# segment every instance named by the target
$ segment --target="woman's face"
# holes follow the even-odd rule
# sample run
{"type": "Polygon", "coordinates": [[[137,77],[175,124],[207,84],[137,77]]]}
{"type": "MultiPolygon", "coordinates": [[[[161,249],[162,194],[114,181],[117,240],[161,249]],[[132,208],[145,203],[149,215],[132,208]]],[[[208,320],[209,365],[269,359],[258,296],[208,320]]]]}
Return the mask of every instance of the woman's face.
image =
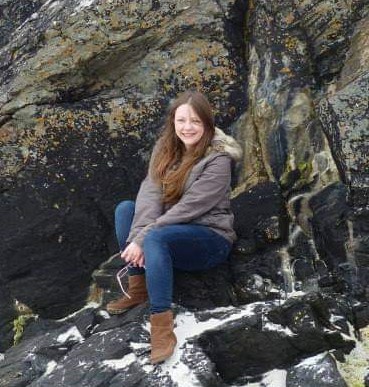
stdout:
{"type": "Polygon", "coordinates": [[[179,106],[176,110],[174,118],[174,122],[175,130],[177,137],[182,141],[186,148],[188,150],[194,146],[199,142],[202,137],[204,133],[204,125],[202,121],[193,109],[189,104],[184,104],[179,106]]]}

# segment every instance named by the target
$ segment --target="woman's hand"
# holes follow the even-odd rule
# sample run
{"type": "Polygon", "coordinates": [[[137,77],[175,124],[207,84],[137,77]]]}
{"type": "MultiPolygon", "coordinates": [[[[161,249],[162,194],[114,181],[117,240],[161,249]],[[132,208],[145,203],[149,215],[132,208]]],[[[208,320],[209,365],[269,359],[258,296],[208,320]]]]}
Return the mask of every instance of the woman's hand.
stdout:
{"type": "Polygon", "coordinates": [[[142,248],[137,244],[133,242],[131,242],[125,249],[121,254],[121,258],[126,261],[124,262],[130,263],[134,266],[143,267],[145,262],[144,261],[144,254],[142,248]]]}

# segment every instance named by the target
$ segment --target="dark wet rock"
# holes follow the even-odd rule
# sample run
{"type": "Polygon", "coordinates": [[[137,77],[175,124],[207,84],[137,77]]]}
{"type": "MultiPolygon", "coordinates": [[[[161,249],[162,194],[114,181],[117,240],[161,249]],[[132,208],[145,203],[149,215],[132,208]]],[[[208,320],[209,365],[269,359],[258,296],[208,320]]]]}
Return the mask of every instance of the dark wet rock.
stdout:
{"type": "Polygon", "coordinates": [[[95,311],[93,309],[85,311],[83,311],[85,312],[79,315],[74,319],[74,323],[81,334],[85,338],[90,336],[95,326],[99,323],[104,320],[103,317],[96,315],[95,311]]]}
{"type": "Polygon", "coordinates": [[[297,281],[302,281],[310,276],[315,269],[315,266],[317,258],[318,257],[315,245],[313,244],[311,240],[303,231],[296,228],[291,230],[291,239],[293,239],[290,244],[287,251],[290,256],[293,263],[293,268],[295,277],[297,281]]]}
{"type": "Polygon", "coordinates": [[[31,321],[28,322],[24,329],[22,337],[22,341],[30,339],[34,337],[39,336],[45,335],[61,328],[66,325],[65,323],[50,319],[46,319],[34,317],[31,321]]]}
{"type": "Polygon", "coordinates": [[[149,385],[152,385],[148,377],[136,363],[132,363],[132,364],[125,368],[123,372],[118,373],[109,380],[109,386],[112,387],[130,386],[141,387],[145,387],[149,385]]]}
{"type": "MultiPolygon", "coordinates": [[[[186,367],[186,377],[197,385],[206,387],[217,386],[221,387],[240,382],[262,380],[263,373],[276,367],[287,369],[292,384],[297,376],[311,380],[318,375],[318,370],[314,371],[310,368],[303,373],[303,367],[296,363],[317,354],[332,350],[348,353],[355,345],[353,340],[343,335],[340,326],[330,323],[337,311],[332,298],[327,301],[320,294],[291,298],[281,306],[276,302],[263,302],[236,308],[223,308],[193,313],[180,306],[175,308],[179,345],[171,361],[154,367],[148,363],[150,354],[147,307],[142,305],[120,315],[100,319],[84,338],[74,323],[92,314],[104,317],[104,312],[98,309],[87,309],[49,326],[49,332],[45,332],[46,323],[39,322],[40,327],[38,331],[30,324],[22,342],[6,352],[4,360],[0,362],[0,386],[63,386],[68,387],[109,385],[175,387],[180,381],[182,368],[186,367]],[[191,327],[186,324],[196,324],[191,327]]],[[[328,366],[324,360],[324,369],[327,376],[335,374],[334,363],[328,366]]]]}
{"type": "MultiPolygon", "coordinates": [[[[357,296],[361,298],[362,301],[367,301],[369,298],[369,236],[369,206],[365,207],[358,207],[352,217],[350,225],[352,235],[353,235],[350,246],[351,250],[351,254],[355,257],[355,266],[357,266],[357,274],[356,279],[359,285],[356,292],[357,296]]],[[[366,192],[366,195],[369,195],[369,188],[366,192]]]]}
{"type": "Polygon", "coordinates": [[[217,371],[215,365],[204,352],[202,348],[195,342],[187,346],[182,354],[181,361],[190,368],[194,370],[194,373],[201,384],[201,386],[208,387],[223,387],[225,386],[224,382],[217,371]]]}
{"type": "Polygon", "coordinates": [[[339,264],[347,261],[347,253],[345,245],[349,237],[349,232],[347,222],[350,209],[346,201],[347,193],[346,187],[341,182],[327,187],[309,199],[309,205],[312,211],[312,215],[311,220],[314,237],[315,245],[320,258],[326,263],[327,267],[330,271],[337,268],[339,264]]]}
{"type": "Polygon", "coordinates": [[[174,283],[174,294],[173,301],[187,308],[206,309],[223,306],[227,306],[237,303],[237,300],[234,294],[231,278],[231,274],[229,264],[223,264],[215,268],[204,272],[189,273],[189,272],[176,271],[174,283]]]}
{"type": "Polygon", "coordinates": [[[148,305],[146,304],[142,304],[119,315],[113,315],[109,318],[107,318],[95,327],[93,333],[99,333],[110,330],[114,328],[122,327],[123,330],[125,328],[123,327],[132,323],[138,323],[142,324],[148,320],[149,316],[148,305]]]}
{"type": "Polygon", "coordinates": [[[14,307],[14,301],[11,297],[10,293],[0,275],[0,353],[4,351],[10,347],[13,343],[13,322],[17,317],[17,313],[14,307]]]}
{"type": "Polygon", "coordinates": [[[369,302],[364,302],[358,303],[357,301],[353,306],[354,322],[353,320],[354,326],[358,329],[360,329],[365,327],[369,325],[369,302]]]}
{"type": "Polygon", "coordinates": [[[114,377],[118,372],[110,365],[109,360],[119,360],[130,354],[129,343],[134,337],[135,341],[140,341],[143,334],[142,329],[136,324],[132,324],[125,327],[125,329],[116,328],[106,332],[98,333],[88,338],[80,345],[74,348],[59,362],[57,367],[52,371],[38,380],[38,386],[45,386],[58,385],[63,386],[98,386],[114,377]],[[74,372],[65,372],[69,369],[74,372]]]}
{"type": "Polygon", "coordinates": [[[351,38],[353,31],[353,27],[361,18],[366,5],[366,1],[356,1],[352,7],[345,8],[342,2],[326,2],[323,0],[313,4],[309,3],[300,3],[298,10],[301,22],[304,25],[307,36],[307,40],[312,44],[311,50],[311,54],[314,64],[314,74],[319,82],[330,82],[334,75],[338,74],[344,65],[347,52],[350,46],[351,38]],[[315,35],[316,31],[320,31],[320,36],[315,35]],[[325,7],[330,6],[328,11],[325,7]]]}
{"type": "Polygon", "coordinates": [[[69,323],[75,325],[83,337],[86,338],[90,336],[94,330],[96,326],[103,324],[108,317],[106,313],[97,309],[95,304],[94,306],[90,306],[83,309],[57,322],[60,323],[69,323]]]}
{"type": "MultiPolygon", "coordinates": [[[[324,126],[323,127],[329,141],[343,182],[349,184],[353,194],[357,190],[368,188],[368,172],[366,164],[367,144],[366,124],[363,118],[366,114],[366,106],[367,96],[365,92],[369,83],[369,75],[365,73],[347,85],[330,97],[325,99],[321,103],[321,118],[324,126]]],[[[360,194],[356,199],[356,195],[351,195],[351,201],[360,205],[360,194]]]]}
{"type": "Polygon", "coordinates": [[[46,370],[48,362],[58,362],[76,343],[81,341],[82,337],[73,325],[67,324],[59,328],[46,332],[40,333],[24,341],[8,350],[4,360],[0,362],[0,386],[5,387],[17,387],[29,385],[32,381],[39,378],[46,370]]]}
{"type": "MultiPolygon", "coordinates": [[[[308,356],[331,349],[338,348],[347,353],[351,351],[355,345],[354,341],[346,339],[336,330],[327,330],[321,323],[317,323],[321,317],[318,312],[310,310],[309,316],[303,311],[306,307],[305,301],[296,299],[294,302],[299,306],[300,312],[293,317],[300,317],[289,329],[282,325],[274,325],[270,317],[279,312],[272,310],[265,314],[259,314],[259,320],[251,324],[249,320],[241,319],[227,324],[216,330],[206,332],[199,337],[198,342],[205,352],[216,365],[216,370],[227,383],[239,382],[246,377],[259,375],[275,368],[285,368],[295,363],[297,359],[301,359],[308,356]]],[[[283,318],[287,318],[283,313],[283,318]]]]}
{"type": "Polygon", "coordinates": [[[361,21],[355,26],[352,43],[335,91],[320,102],[320,113],[323,129],[329,142],[335,162],[338,168],[341,180],[345,183],[348,189],[348,201],[351,211],[350,216],[347,222],[349,237],[347,243],[347,259],[353,273],[349,285],[350,292],[359,298],[365,299],[367,295],[368,265],[369,260],[367,252],[369,244],[368,240],[369,208],[369,173],[367,163],[368,144],[367,123],[363,117],[367,117],[367,95],[365,91],[369,84],[368,72],[364,70],[367,63],[366,53],[369,46],[362,31],[369,26],[369,15],[365,12],[361,21]]]}
{"type": "Polygon", "coordinates": [[[292,298],[288,299],[283,305],[274,309],[268,313],[268,318],[273,322],[289,328],[293,332],[297,332],[301,330],[308,330],[316,326],[321,326],[330,327],[329,317],[330,315],[328,305],[325,301],[322,295],[318,293],[314,293],[303,297],[301,300],[292,298]]]}
{"type": "Polygon", "coordinates": [[[256,186],[239,195],[232,200],[232,211],[236,214],[234,227],[238,237],[242,240],[250,241],[249,245],[253,244],[257,248],[263,247],[269,243],[281,240],[285,237],[285,226],[282,222],[283,218],[283,204],[280,190],[277,184],[271,183],[265,183],[256,186]]]}
{"type": "Polygon", "coordinates": [[[284,287],[280,269],[280,257],[276,248],[269,248],[250,255],[249,254],[242,256],[238,254],[233,255],[231,259],[231,267],[233,279],[233,287],[237,302],[242,304],[265,300],[275,299],[280,297],[280,293],[284,287]]]}
{"type": "Polygon", "coordinates": [[[28,18],[32,17],[33,14],[36,19],[36,13],[44,1],[40,0],[20,0],[15,3],[10,0],[2,0],[0,3],[0,47],[5,45],[11,38],[16,29],[26,22],[28,18]]]}
{"type": "Polygon", "coordinates": [[[92,201],[79,202],[77,207],[73,212],[68,201],[68,196],[63,196],[63,204],[57,199],[63,193],[54,191],[54,198],[50,191],[50,198],[54,203],[54,209],[48,206],[40,213],[39,207],[41,198],[34,193],[31,187],[22,192],[14,193],[1,202],[0,211],[8,206],[6,211],[1,214],[8,219],[7,228],[3,230],[2,237],[7,240],[2,245],[2,257],[12,255],[12,265],[6,265],[1,272],[13,296],[28,306],[43,317],[63,317],[67,311],[74,309],[85,301],[88,293],[89,275],[101,259],[96,253],[98,249],[102,255],[107,251],[104,242],[108,231],[104,228],[106,221],[97,204],[92,201]],[[16,222],[29,217],[21,226],[16,222]],[[20,254],[12,254],[15,249],[20,254]],[[11,211],[13,205],[18,209],[11,211]],[[16,201],[22,202],[17,206],[16,201]]]}
{"type": "Polygon", "coordinates": [[[312,386],[317,387],[349,387],[338,371],[336,363],[330,354],[327,354],[323,356],[316,356],[315,358],[307,359],[301,363],[287,370],[286,387],[312,386]]]}

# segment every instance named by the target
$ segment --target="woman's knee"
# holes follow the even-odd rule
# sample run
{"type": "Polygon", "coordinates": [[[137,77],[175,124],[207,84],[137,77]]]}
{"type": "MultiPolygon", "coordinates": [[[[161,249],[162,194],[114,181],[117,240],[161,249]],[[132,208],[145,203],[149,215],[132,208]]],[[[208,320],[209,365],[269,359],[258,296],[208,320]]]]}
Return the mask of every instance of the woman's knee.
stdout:
{"type": "Polygon", "coordinates": [[[167,242],[167,233],[165,232],[163,227],[155,229],[150,230],[146,235],[145,235],[143,243],[144,246],[155,244],[160,244],[158,245],[166,244],[167,242]]]}
{"type": "Polygon", "coordinates": [[[145,236],[143,240],[143,250],[145,254],[145,256],[148,255],[150,255],[150,253],[153,249],[154,247],[156,251],[156,246],[159,246],[159,248],[161,243],[160,239],[160,235],[158,235],[156,230],[150,230],[145,236]],[[148,254],[145,253],[147,252],[148,254]]]}
{"type": "Polygon", "coordinates": [[[144,238],[143,243],[143,249],[145,257],[146,262],[152,258],[155,260],[164,258],[166,256],[170,255],[169,247],[166,239],[166,235],[162,231],[161,229],[153,229],[155,230],[150,230],[144,238]]]}
{"type": "Polygon", "coordinates": [[[130,200],[124,200],[126,201],[121,201],[115,208],[115,218],[120,218],[128,216],[132,216],[134,214],[135,206],[135,202],[130,200]]]}

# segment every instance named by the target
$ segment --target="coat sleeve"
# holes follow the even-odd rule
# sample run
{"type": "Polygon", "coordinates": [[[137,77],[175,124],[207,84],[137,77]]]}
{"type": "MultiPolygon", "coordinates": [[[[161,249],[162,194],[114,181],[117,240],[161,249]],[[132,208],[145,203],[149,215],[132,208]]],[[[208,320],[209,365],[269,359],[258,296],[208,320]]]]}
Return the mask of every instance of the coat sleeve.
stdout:
{"type": "Polygon", "coordinates": [[[159,146],[155,146],[150,161],[149,172],[141,184],[136,200],[135,212],[127,242],[131,242],[136,238],[140,231],[150,224],[154,223],[163,213],[162,189],[160,185],[153,181],[150,172],[151,168],[150,168],[159,146]]]}
{"type": "Polygon", "coordinates": [[[188,187],[178,202],[166,212],[160,216],[154,221],[140,230],[133,241],[142,246],[143,240],[147,232],[157,227],[173,224],[188,223],[195,220],[212,209],[223,199],[230,187],[231,175],[231,160],[229,156],[225,154],[219,154],[205,165],[204,169],[197,179],[188,187]]]}

